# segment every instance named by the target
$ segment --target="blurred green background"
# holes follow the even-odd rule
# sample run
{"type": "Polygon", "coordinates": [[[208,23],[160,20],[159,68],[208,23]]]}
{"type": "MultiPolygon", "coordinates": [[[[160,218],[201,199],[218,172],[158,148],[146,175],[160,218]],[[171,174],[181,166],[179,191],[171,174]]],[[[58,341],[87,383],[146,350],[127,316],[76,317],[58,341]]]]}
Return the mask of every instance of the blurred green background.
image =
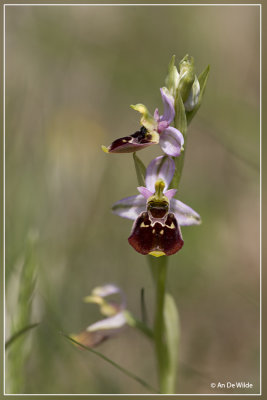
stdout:
{"type": "MultiPolygon", "coordinates": [[[[198,75],[210,63],[211,71],[203,105],[189,128],[187,151],[179,198],[199,212],[203,220],[201,227],[183,227],[185,245],[178,254],[170,258],[168,286],[179,307],[181,324],[180,363],[177,393],[232,393],[227,389],[210,389],[210,382],[249,381],[255,386],[240,393],[259,393],[259,165],[260,138],[259,101],[260,80],[259,73],[259,7],[247,6],[170,7],[15,6],[6,8],[6,338],[25,325],[35,322],[42,323],[12,344],[6,352],[6,392],[14,393],[148,393],[144,388],[92,354],[77,349],[59,333],[79,332],[100,317],[97,306],[82,303],[82,298],[90,293],[93,287],[109,282],[119,285],[127,294],[128,308],[140,318],[140,290],[144,287],[150,325],[153,319],[154,291],[146,259],[134,251],[127,242],[132,223],[112,214],[110,208],[115,201],[136,193],[137,184],[131,155],[106,155],[100,149],[101,144],[107,145],[116,138],[133,133],[139,127],[139,115],[128,106],[142,101],[152,112],[158,105],[162,111],[159,87],[163,86],[169,60],[174,53],[179,61],[186,53],[194,56],[198,75]]],[[[130,327],[120,335],[100,345],[98,350],[152,384],[157,386],[153,346],[147,339],[130,327]]],[[[160,147],[154,146],[138,154],[146,164],[155,156],[160,154],[160,147]]]]}

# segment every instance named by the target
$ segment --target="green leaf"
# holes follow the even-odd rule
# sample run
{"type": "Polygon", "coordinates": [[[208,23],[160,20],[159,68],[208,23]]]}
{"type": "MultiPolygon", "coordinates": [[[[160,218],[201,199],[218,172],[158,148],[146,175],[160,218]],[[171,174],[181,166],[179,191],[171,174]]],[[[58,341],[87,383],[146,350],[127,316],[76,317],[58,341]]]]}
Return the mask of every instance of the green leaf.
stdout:
{"type": "Polygon", "coordinates": [[[65,338],[86,350],[96,355],[104,360],[110,364],[114,367],[122,372],[129,377],[133,379],[140,384],[150,391],[155,393],[159,393],[158,391],[147,383],[141,378],[140,378],[131,372],[122,367],[118,364],[107,357],[101,353],[78,342],[69,336],[65,334],[62,334],[65,338]]]}
{"type": "Polygon", "coordinates": [[[209,64],[204,71],[198,76],[198,80],[200,85],[200,91],[198,103],[193,110],[186,113],[187,120],[188,126],[189,124],[197,112],[200,107],[202,102],[203,96],[205,92],[206,87],[210,69],[210,68],[209,64]]]}
{"type": "Polygon", "coordinates": [[[133,156],[134,162],[137,178],[138,184],[141,186],[145,186],[145,182],[146,168],[141,160],[136,154],[134,151],[133,156]]]}
{"type": "Polygon", "coordinates": [[[175,103],[175,115],[174,124],[175,126],[184,136],[185,137],[187,130],[187,121],[186,114],[183,101],[180,93],[178,91],[175,103]]]}
{"type": "Polygon", "coordinates": [[[178,362],[179,342],[179,330],[180,332],[178,312],[175,302],[173,298],[170,294],[166,293],[165,297],[164,306],[164,318],[166,341],[167,354],[168,366],[168,386],[173,389],[173,393],[175,393],[175,383],[176,379],[178,362]]]}
{"type": "Polygon", "coordinates": [[[41,323],[33,323],[35,324],[31,324],[23,328],[14,334],[6,341],[5,345],[5,349],[6,349],[20,337],[27,332],[32,329],[38,326],[41,323]]]}
{"type": "Polygon", "coordinates": [[[198,76],[198,80],[200,85],[200,88],[203,90],[205,90],[205,88],[207,81],[210,69],[210,68],[209,64],[202,73],[198,76]]]}

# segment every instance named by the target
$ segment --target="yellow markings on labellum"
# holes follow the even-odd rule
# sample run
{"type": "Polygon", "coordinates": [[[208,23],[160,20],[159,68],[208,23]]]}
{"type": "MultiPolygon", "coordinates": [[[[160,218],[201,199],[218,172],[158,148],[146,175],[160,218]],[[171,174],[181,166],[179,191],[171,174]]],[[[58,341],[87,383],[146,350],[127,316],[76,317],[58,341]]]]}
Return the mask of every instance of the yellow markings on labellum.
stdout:
{"type": "Polygon", "coordinates": [[[151,141],[157,143],[159,143],[159,134],[154,130],[149,132],[150,138],[151,141]]]}
{"type": "Polygon", "coordinates": [[[164,252],[160,251],[153,251],[149,253],[151,255],[155,257],[158,257],[163,256],[166,254],[164,252]]]}
{"type": "Polygon", "coordinates": [[[162,229],[160,232],[161,236],[162,235],[164,234],[164,230],[162,229]]]}
{"type": "Polygon", "coordinates": [[[109,153],[109,151],[107,147],[103,145],[102,144],[101,149],[104,151],[102,152],[109,153]]]}
{"type": "Polygon", "coordinates": [[[172,222],[170,226],[166,225],[171,229],[175,229],[175,226],[173,222],[172,222]]]}
{"type": "Polygon", "coordinates": [[[145,228],[150,226],[151,225],[146,225],[143,221],[140,226],[140,228],[145,228]]]}
{"type": "Polygon", "coordinates": [[[152,234],[156,234],[154,233],[156,232],[154,228],[152,231],[152,234]]]}

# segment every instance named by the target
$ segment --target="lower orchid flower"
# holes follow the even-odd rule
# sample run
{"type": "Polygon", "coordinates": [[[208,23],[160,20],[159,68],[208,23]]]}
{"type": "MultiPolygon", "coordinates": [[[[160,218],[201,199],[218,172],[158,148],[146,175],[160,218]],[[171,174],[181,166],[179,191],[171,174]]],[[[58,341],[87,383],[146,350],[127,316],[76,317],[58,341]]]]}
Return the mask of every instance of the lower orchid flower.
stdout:
{"type": "Polygon", "coordinates": [[[120,138],[111,143],[109,147],[102,146],[103,151],[109,153],[124,153],[135,152],[151,145],[160,143],[159,144],[166,155],[178,157],[183,149],[184,139],[182,133],[177,129],[170,126],[175,116],[174,102],[174,98],[169,92],[167,88],[160,88],[164,109],[164,113],[160,116],[157,108],[152,116],[143,104],[138,104],[130,107],[142,114],[141,121],[140,120],[141,126],[140,130],[131,135],[120,138]]]}
{"type": "Polygon", "coordinates": [[[78,334],[71,335],[72,338],[83,345],[89,347],[94,347],[111,337],[120,332],[127,324],[125,315],[126,303],[125,295],[121,289],[115,285],[111,284],[108,284],[103,286],[97,287],[93,290],[91,295],[84,298],[84,301],[97,304],[100,306],[100,312],[108,318],[106,318],[94,323],[87,327],[85,331],[83,331],[78,334]],[[120,302],[115,302],[104,300],[108,296],[115,295],[119,294],[121,298],[120,302]]]}
{"type": "Polygon", "coordinates": [[[201,223],[201,219],[198,213],[188,206],[180,201],[173,198],[177,191],[176,189],[168,189],[175,171],[175,164],[171,157],[161,156],[154,159],[148,166],[145,179],[146,187],[137,187],[140,194],[125,198],[115,203],[112,209],[114,213],[122,217],[134,220],[134,222],[130,236],[128,240],[131,246],[138,252],[144,255],[149,254],[155,256],[170,255],[174,254],[181,249],[184,243],[182,237],[180,226],[191,225],[196,225],[201,223]]]}

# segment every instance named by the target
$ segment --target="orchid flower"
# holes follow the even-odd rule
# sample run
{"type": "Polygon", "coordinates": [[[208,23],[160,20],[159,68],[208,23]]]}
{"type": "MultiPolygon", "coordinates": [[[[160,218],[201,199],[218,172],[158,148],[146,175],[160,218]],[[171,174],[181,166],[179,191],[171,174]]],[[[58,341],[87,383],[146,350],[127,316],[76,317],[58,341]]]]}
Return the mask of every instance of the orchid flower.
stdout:
{"type": "Polygon", "coordinates": [[[146,187],[138,187],[139,195],[131,196],[123,199],[114,204],[113,208],[113,212],[118,215],[135,221],[128,241],[135,250],[142,254],[149,254],[158,257],[158,256],[175,254],[183,245],[183,241],[180,226],[201,224],[201,217],[190,207],[178,200],[173,198],[177,191],[176,189],[168,189],[175,171],[175,163],[171,157],[163,156],[159,156],[152,161],[148,166],[145,179],[146,187]]]}
{"type": "Polygon", "coordinates": [[[116,140],[108,147],[102,146],[103,151],[109,153],[124,153],[135,152],[151,145],[159,143],[165,154],[176,157],[179,156],[183,149],[184,139],[182,133],[177,129],[170,126],[175,116],[174,102],[174,98],[170,93],[166,87],[160,89],[165,112],[160,117],[158,109],[156,109],[153,117],[149,112],[147,108],[142,104],[132,105],[131,107],[142,114],[141,121],[140,120],[141,126],[140,130],[131,135],[120,138],[116,140]]]}
{"type": "Polygon", "coordinates": [[[87,327],[86,330],[72,336],[73,339],[82,344],[88,347],[94,347],[121,331],[125,326],[127,322],[124,313],[126,306],[126,302],[125,295],[121,289],[115,285],[111,284],[108,284],[103,286],[97,287],[92,291],[91,295],[84,298],[84,301],[97,304],[100,306],[100,312],[108,318],[106,318],[94,323],[87,327]],[[119,303],[105,300],[106,296],[119,294],[121,299],[119,303]]]}

